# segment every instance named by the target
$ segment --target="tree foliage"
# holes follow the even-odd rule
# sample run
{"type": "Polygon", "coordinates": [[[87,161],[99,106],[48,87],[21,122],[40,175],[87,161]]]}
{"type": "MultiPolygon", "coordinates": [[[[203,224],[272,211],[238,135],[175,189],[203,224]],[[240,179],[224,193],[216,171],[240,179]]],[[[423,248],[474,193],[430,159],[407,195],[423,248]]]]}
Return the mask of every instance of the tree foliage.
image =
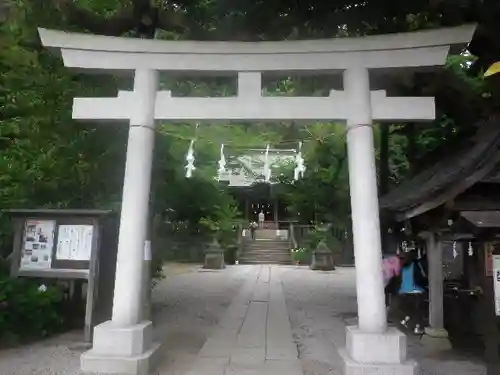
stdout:
{"type": "MultiPolygon", "coordinates": [[[[450,58],[447,71],[432,75],[418,75],[401,91],[418,95],[436,95],[439,112],[439,121],[411,134],[407,125],[391,124],[389,172],[392,184],[396,184],[414,170],[412,166],[425,165],[425,159],[454,142],[470,135],[471,125],[479,117],[491,112],[498,103],[500,85],[478,78],[485,66],[500,59],[498,29],[492,22],[500,14],[499,3],[489,0],[480,1],[422,0],[405,1],[383,0],[292,1],[218,0],[180,0],[176,2],[141,0],[55,0],[50,1],[18,0],[0,3],[0,194],[2,207],[120,207],[127,127],[122,125],[75,124],[71,119],[72,98],[76,96],[114,96],[126,83],[117,79],[74,74],[62,67],[61,61],[40,46],[36,30],[37,26],[93,33],[167,39],[266,40],[348,36],[406,31],[479,21],[478,31],[469,49],[475,55],[450,58]]],[[[306,140],[305,148],[307,169],[305,178],[297,183],[286,182],[285,195],[293,212],[302,214],[303,220],[333,221],[347,218],[349,210],[345,141],[341,126],[329,124],[313,124],[306,127],[293,123],[261,124],[201,124],[198,129],[189,124],[163,124],[158,130],[155,154],[151,208],[154,213],[169,214],[170,219],[194,223],[221,221],[221,216],[236,217],[233,200],[225,187],[213,180],[220,144],[224,143],[234,152],[270,144],[294,147],[299,140],[306,140]],[[188,181],[184,176],[184,157],[191,138],[195,138],[197,177],[188,181]]],[[[236,93],[236,84],[226,78],[180,79],[162,77],[161,86],[183,96],[224,96],[236,93]]],[[[288,77],[272,82],[265,77],[267,95],[323,95],[329,88],[326,78],[288,77]]]]}
{"type": "MultiPolygon", "coordinates": [[[[334,223],[340,226],[347,226],[350,209],[348,183],[347,152],[345,140],[345,127],[341,124],[329,124],[319,123],[306,128],[307,133],[313,138],[305,146],[305,157],[306,171],[303,178],[296,181],[291,180],[292,174],[290,170],[278,179],[284,186],[280,194],[288,204],[288,209],[300,222],[305,223],[325,222],[334,223]]],[[[296,166],[292,164],[286,171],[296,166]]]]}

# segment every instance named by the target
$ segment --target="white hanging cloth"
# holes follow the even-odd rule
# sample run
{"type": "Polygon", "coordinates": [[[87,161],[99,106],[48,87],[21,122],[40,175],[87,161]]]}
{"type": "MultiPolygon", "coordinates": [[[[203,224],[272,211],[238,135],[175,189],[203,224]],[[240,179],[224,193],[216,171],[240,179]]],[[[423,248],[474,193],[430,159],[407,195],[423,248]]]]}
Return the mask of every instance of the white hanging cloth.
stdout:
{"type": "Polygon", "coordinates": [[[218,163],[219,166],[218,171],[218,176],[217,178],[220,182],[220,180],[222,177],[222,176],[226,171],[226,159],[224,153],[224,144],[221,144],[220,153],[220,159],[218,163]]]}
{"type": "Polygon", "coordinates": [[[473,242],[469,242],[468,249],[468,254],[469,256],[473,256],[474,254],[472,243],[473,242]]]}
{"type": "Polygon", "coordinates": [[[271,178],[271,169],[269,163],[269,147],[270,149],[269,143],[266,148],[265,154],[263,171],[264,177],[266,183],[269,183],[271,178]]]}
{"type": "Polygon", "coordinates": [[[294,179],[296,182],[299,178],[303,178],[306,168],[304,164],[304,160],[302,156],[301,150],[302,146],[302,142],[299,142],[299,145],[297,154],[295,158],[296,164],[296,166],[294,170],[294,179]]]}
{"type": "Polygon", "coordinates": [[[194,153],[194,140],[195,139],[191,140],[187,155],[186,156],[187,165],[185,166],[186,172],[186,178],[191,178],[192,176],[193,171],[196,169],[194,165],[195,160],[194,153]]]}

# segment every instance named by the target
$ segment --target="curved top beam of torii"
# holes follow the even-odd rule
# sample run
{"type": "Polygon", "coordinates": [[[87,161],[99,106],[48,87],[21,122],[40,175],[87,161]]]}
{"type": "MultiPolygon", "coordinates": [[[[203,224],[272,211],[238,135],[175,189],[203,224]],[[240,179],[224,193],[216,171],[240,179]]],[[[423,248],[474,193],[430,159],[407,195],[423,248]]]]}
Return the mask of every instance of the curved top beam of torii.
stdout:
{"type": "Polygon", "coordinates": [[[458,27],[364,37],[290,41],[264,42],[176,41],[151,40],[119,37],[111,37],[51,30],[40,28],[39,33],[44,46],[60,50],[66,67],[114,71],[119,70],[151,69],[169,71],[199,71],[232,72],[255,71],[261,72],[276,71],[341,71],[356,65],[370,69],[430,66],[443,65],[451,47],[456,46],[462,47],[468,44],[474,33],[475,25],[464,25],[458,27]]]}
{"type": "Polygon", "coordinates": [[[356,87],[346,90],[345,76],[348,70],[356,81],[371,69],[366,93],[370,98],[370,119],[376,121],[426,121],[435,119],[435,106],[433,97],[391,97],[377,88],[389,86],[386,73],[396,74],[402,69],[439,66],[444,64],[451,47],[463,47],[470,41],[475,29],[474,24],[451,28],[389,35],[321,40],[270,42],[217,42],[148,40],[133,38],[111,37],[38,29],[43,45],[60,51],[66,66],[71,68],[97,70],[105,73],[118,72],[143,72],[168,71],[169,73],[238,74],[237,96],[216,98],[174,97],[169,90],[149,93],[147,99],[140,90],[141,84],[132,91],[120,91],[116,98],[74,98],[73,118],[83,120],[101,120],[124,121],[133,119],[138,98],[150,102],[154,120],[183,121],[239,120],[250,121],[301,120],[346,120],[359,112],[351,97],[359,95],[356,87]],[[330,95],[325,97],[270,97],[262,95],[262,73],[271,72],[289,73],[293,72],[304,73],[309,71],[337,75],[344,74],[343,91],[336,90],[338,85],[332,83],[330,95]]]}

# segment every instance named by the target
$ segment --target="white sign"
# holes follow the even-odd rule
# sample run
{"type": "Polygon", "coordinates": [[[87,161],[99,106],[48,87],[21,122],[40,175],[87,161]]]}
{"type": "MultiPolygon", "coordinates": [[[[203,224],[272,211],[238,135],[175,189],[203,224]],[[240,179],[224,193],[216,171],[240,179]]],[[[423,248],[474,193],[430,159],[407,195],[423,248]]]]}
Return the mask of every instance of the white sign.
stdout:
{"type": "Polygon", "coordinates": [[[495,307],[496,315],[500,317],[500,255],[493,255],[493,277],[494,289],[495,307]]]}
{"type": "Polygon", "coordinates": [[[151,245],[151,241],[150,240],[146,240],[144,246],[144,260],[147,261],[151,261],[152,259],[151,245]]]}
{"type": "Polygon", "coordinates": [[[24,233],[23,246],[21,255],[20,270],[45,269],[50,269],[52,261],[52,253],[54,241],[55,221],[49,220],[39,220],[27,219],[24,233]]]}
{"type": "Polygon", "coordinates": [[[91,253],[93,240],[93,225],[59,225],[58,240],[56,255],[56,259],[61,260],[89,261],[91,257],[91,253]]]}

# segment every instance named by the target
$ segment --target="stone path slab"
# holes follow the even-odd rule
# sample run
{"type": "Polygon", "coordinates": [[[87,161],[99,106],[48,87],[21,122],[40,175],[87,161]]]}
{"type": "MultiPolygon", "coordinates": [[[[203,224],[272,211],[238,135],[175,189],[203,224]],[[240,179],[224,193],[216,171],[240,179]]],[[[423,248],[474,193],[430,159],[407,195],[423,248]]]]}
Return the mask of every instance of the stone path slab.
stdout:
{"type": "Polygon", "coordinates": [[[281,271],[279,267],[269,265],[255,266],[255,272],[249,275],[239,294],[235,297],[224,315],[212,332],[187,375],[303,375],[296,345],[294,343],[281,280],[281,271]]]}

